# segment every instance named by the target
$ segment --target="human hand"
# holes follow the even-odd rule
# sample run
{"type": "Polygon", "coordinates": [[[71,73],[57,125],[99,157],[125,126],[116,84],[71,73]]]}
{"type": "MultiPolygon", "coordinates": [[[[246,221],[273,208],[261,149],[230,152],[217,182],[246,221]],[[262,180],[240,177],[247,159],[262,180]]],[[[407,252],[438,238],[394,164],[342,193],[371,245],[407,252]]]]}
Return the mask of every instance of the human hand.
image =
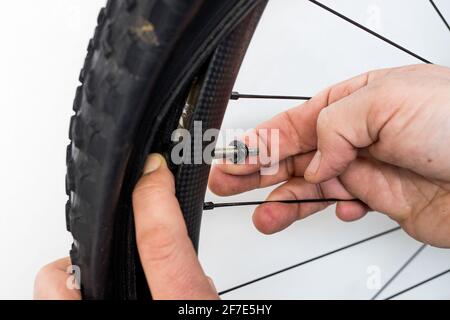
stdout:
{"type": "MultiPolygon", "coordinates": [[[[378,70],[364,74],[330,87],[302,105],[282,113],[254,129],[257,136],[260,129],[280,129],[279,169],[275,175],[260,175],[261,166],[257,164],[236,165],[230,164],[218,164],[212,170],[208,187],[218,195],[231,195],[284,182],[269,195],[268,200],[319,198],[359,198],[361,202],[337,202],[336,215],[343,220],[350,221],[362,218],[370,209],[382,212],[398,222],[411,236],[421,241],[435,246],[450,247],[450,149],[447,145],[450,140],[450,69],[432,65],[417,65],[398,68],[378,70]]],[[[270,203],[259,206],[255,211],[253,218],[256,227],[264,233],[271,234],[286,228],[295,221],[325,208],[328,204],[292,204],[270,203]]],[[[264,146],[269,154],[271,145],[269,133],[267,141],[261,141],[259,147],[264,146]]],[[[244,139],[251,144],[248,134],[244,139]]]]}
{"type": "MultiPolygon", "coordinates": [[[[167,299],[187,300],[202,299],[218,299],[218,294],[211,280],[204,274],[191,241],[188,236],[184,220],[177,200],[175,196],[175,185],[173,177],[163,157],[156,154],[150,156],[144,168],[144,175],[136,186],[133,196],[133,204],[135,219],[137,244],[141,261],[154,300],[167,299]]],[[[78,290],[71,290],[66,286],[68,275],[66,271],[70,264],[70,259],[66,258],[53,263],[43,268],[39,273],[36,279],[35,290],[35,299],[79,300],[82,296],[78,290]]]]}

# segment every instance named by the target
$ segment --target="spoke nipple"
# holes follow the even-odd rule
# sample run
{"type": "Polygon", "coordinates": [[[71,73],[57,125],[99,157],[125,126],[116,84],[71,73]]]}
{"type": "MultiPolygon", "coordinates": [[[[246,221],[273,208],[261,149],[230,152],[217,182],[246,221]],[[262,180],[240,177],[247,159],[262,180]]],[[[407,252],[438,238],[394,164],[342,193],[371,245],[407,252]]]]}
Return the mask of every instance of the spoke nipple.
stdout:
{"type": "Polygon", "coordinates": [[[259,152],[257,148],[248,148],[245,143],[241,142],[242,141],[234,140],[228,147],[224,148],[216,148],[214,152],[214,159],[219,160],[231,160],[235,164],[244,162],[248,157],[255,156],[259,155],[259,152]]]}
{"type": "Polygon", "coordinates": [[[203,208],[203,210],[213,210],[215,208],[215,204],[212,202],[205,202],[203,208]]]}
{"type": "Polygon", "coordinates": [[[231,93],[230,100],[239,100],[240,96],[240,94],[241,93],[234,91],[231,93]]]}

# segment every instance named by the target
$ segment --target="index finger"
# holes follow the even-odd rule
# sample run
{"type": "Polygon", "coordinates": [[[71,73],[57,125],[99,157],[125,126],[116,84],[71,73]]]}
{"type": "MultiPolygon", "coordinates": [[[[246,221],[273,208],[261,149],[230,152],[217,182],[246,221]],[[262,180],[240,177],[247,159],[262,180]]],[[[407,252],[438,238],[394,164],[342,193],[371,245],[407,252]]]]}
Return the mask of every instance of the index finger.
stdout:
{"type": "MultiPolygon", "coordinates": [[[[258,125],[252,132],[245,135],[242,139],[251,148],[257,147],[261,154],[271,155],[277,152],[278,160],[272,164],[280,162],[295,155],[304,154],[317,149],[317,122],[320,111],[329,105],[353,93],[367,85],[370,79],[380,74],[388,72],[389,68],[377,71],[365,73],[330,87],[316,95],[310,100],[301,105],[283,112],[271,119],[258,125]],[[278,143],[273,143],[272,136],[273,129],[278,131],[278,143]],[[256,138],[251,137],[255,134],[256,138]]],[[[259,161],[255,164],[234,164],[228,163],[215,165],[224,173],[235,175],[248,175],[259,171],[264,165],[259,161]]]]}
{"type": "MultiPolygon", "coordinates": [[[[332,86],[316,95],[310,100],[301,105],[281,113],[271,119],[257,126],[254,131],[258,138],[258,146],[261,153],[270,155],[277,151],[278,155],[278,162],[280,163],[288,158],[296,155],[308,153],[317,149],[317,120],[321,110],[331,104],[348,96],[364,87],[373,79],[387,73],[391,69],[382,69],[365,73],[332,86]],[[279,130],[279,143],[272,143],[270,133],[265,135],[260,135],[261,131],[269,132],[272,130],[279,130]],[[279,150],[272,150],[276,148],[279,150]]],[[[216,168],[220,171],[227,174],[240,176],[247,175],[257,172],[263,167],[259,162],[255,164],[217,164],[216,168]]],[[[256,147],[252,144],[252,139],[248,139],[248,135],[242,138],[251,147],[256,147]]],[[[216,178],[214,171],[209,180],[213,183],[216,178]]]]}

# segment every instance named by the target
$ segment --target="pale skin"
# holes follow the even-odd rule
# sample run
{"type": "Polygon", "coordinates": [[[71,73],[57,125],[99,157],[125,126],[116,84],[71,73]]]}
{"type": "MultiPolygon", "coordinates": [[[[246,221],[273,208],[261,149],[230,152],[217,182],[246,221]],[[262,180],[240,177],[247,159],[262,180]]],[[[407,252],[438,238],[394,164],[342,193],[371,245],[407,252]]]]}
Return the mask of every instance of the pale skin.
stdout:
{"type": "MultiPolygon", "coordinates": [[[[337,202],[336,215],[344,221],[353,221],[361,218],[370,210],[381,212],[393,219],[412,237],[429,245],[450,248],[450,132],[450,69],[431,65],[417,65],[372,71],[340,83],[323,91],[302,105],[287,111],[260,125],[255,129],[280,129],[280,167],[276,175],[260,175],[260,165],[244,165],[222,164],[213,167],[209,184],[211,190],[220,195],[230,195],[282,183],[268,196],[268,200],[315,198],[319,197],[349,199],[358,198],[360,202],[337,202]]],[[[153,154],[147,162],[144,175],[136,188],[133,199],[139,252],[149,286],[155,299],[218,299],[217,291],[201,267],[189,238],[175,194],[173,177],[161,156],[153,154]]],[[[268,234],[279,232],[295,222],[323,209],[330,204],[291,204],[271,203],[256,207],[253,218],[255,226],[262,232],[268,234]]],[[[71,263],[67,257],[41,269],[36,280],[35,295],[36,299],[80,299],[79,291],[66,289],[66,267],[71,263]]],[[[271,146],[270,141],[262,141],[264,146],[271,146]]]]}

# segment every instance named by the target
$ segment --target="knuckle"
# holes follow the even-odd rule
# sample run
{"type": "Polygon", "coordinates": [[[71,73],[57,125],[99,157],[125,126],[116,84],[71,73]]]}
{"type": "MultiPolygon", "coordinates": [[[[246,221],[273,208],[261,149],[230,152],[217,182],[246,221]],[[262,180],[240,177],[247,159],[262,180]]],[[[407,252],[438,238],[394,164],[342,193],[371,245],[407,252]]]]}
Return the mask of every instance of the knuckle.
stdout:
{"type": "Polygon", "coordinates": [[[228,192],[230,192],[229,187],[228,185],[224,185],[220,180],[216,179],[210,179],[208,185],[209,189],[215,194],[219,196],[224,196],[228,195],[228,192]]]}
{"type": "Polygon", "coordinates": [[[222,196],[226,195],[226,185],[222,183],[223,178],[224,180],[225,173],[223,173],[220,167],[216,166],[214,166],[211,171],[208,182],[208,186],[211,191],[212,192],[217,195],[222,196]]]}
{"type": "Polygon", "coordinates": [[[35,280],[35,285],[38,286],[46,286],[50,280],[51,280],[52,276],[57,268],[54,261],[51,263],[46,265],[40,268],[36,275],[35,280]]]}
{"type": "Polygon", "coordinates": [[[166,263],[171,261],[175,258],[177,253],[175,237],[171,229],[164,224],[158,223],[146,230],[146,232],[137,235],[137,244],[143,263],[159,263],[163,262],[166,263]]]}
{"type": "Polygon", "coordinates": [[[37,283],[41,283],[44,279],[46,279],[51,269],[50,270],[49,265],[48,265],[41,267],[37,273],[35,278],[35,282],[37,283]]]}
{"type": "Polygon", "coordinates": [[[319,114],[317,122],[317,130],[319,135],[322,134],[322,135],[328,132],[331,126],[332,126],[332,122],[330,120],[329,112],[330,112],[328,108],[324,108],[319,114]]]}
{"type": "Polygon", "coordinates": [[[351,89],[349,84],[348,83],[344,83],[342,84],[341,84],[331,88],[329,93],[328,100],[328,104],[331,104],[351,94],[351,89]]]}
{"type": "Polygon", "coordinates": [[[282,113],[281,112],[281,116],[285,125],[282,134],[285,130],[285,135],[287,136],[283,139],[286,141],[290,141],[296,147],[294,148],[300,152],[304,149],[304,148],[301,135],[299,134],[297,122],[294,114],[291,109],[282,113]]]}
{"type": "Polygon", "coordinates": [[[133,192],[133,201],[137,201],[144,200],[149,201],[152,199],[157,198],[167,191],[157,186],[156,187],[151,185],[143,185],[135,188],[133,192]]]}
{"type": "Polygon", "coordinates": [[[150,179],[150,176],[146,176],[140,180],[133,191],[132,197],[134,201],[138,201],[143,199],[147,200],[154,199],[159,199],[163,194],[167,194],[168,190],[168,185],[157,179],[150,179]]]}
{"type": "Polygon", "coordinates": [[[372,95],[380,96],[380,92],[381,93],[386,90],[386,83],[392,81],[389,77],[385,77],[371,81],[367,87],[365,87],[367,93],[374,94],[372,95]]]}
{"type": "Polygon", "coordinates": [[[423,70],[429,70],[433,68],[433,66],[432,65],[424,64],[411,64],[413,65],[409,65],[402,67],[404,68],[397,69],[398,72],[415,72],[423,70]]]}

